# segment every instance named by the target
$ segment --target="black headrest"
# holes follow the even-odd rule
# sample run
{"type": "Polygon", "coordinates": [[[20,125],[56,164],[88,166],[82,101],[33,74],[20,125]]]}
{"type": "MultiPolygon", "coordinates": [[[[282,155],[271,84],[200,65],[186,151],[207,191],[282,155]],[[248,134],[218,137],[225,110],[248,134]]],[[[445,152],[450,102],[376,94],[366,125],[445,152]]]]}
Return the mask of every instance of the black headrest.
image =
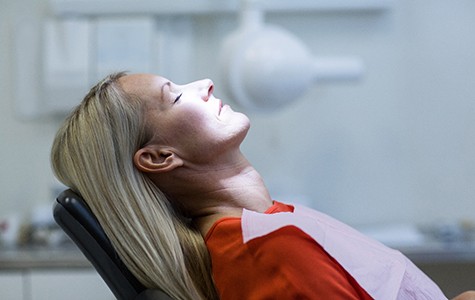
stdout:
{"type": "Polygon", "coordinates": [[[92,213],[89,208],[80,195],[69,189],[62,192],[57,198],[53,213],[56,221],[61,227],[75,243],[101,276],[114,294],[119,299],[133,299],[146,289],[127,268],[120,259],[96,218],[92,213]]]}

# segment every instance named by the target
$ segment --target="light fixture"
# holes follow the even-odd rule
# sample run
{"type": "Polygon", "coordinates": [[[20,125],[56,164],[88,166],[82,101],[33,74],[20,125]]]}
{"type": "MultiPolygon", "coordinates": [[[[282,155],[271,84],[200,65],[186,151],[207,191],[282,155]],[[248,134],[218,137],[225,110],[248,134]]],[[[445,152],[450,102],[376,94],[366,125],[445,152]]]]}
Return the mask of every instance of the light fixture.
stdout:
{"type": "Polygon", "coordinates": [[[324,58],[315,58],[303,43],[285,29],[276,26],[265,24],[263,20],[264,14],[262,10],[258,8],[258,1],[243,0],[240,15],[240,24],[237,30],[225,39],[222,48],[220,63],[226,88],[233,99],[242,106],[253,110],[266,111],[276,110],[301,97],[315,82],[325,80],[357,79],[363,72],[363,64],[359,59],[350,57],[324,58]]]}

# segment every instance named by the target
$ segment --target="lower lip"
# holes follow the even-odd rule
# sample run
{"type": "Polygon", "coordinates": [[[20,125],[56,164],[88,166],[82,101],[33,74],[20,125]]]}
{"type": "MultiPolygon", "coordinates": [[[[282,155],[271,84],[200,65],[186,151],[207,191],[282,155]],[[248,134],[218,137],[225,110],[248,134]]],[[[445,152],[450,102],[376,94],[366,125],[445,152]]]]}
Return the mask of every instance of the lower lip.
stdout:
{"type": "Polygon", "coordinates": [[[230,106],[226,104],[225,104],[221,107],[220,112],[220,113],[224,110],[228,109],[229,107],[230,109],[230,106]]]}

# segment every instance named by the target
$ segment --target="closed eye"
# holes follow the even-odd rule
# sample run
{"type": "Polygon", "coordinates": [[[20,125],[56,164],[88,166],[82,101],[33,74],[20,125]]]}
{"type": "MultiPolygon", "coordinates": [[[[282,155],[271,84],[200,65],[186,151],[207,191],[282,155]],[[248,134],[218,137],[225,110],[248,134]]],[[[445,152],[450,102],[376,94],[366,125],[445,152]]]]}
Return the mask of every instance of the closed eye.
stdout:
{"type": "Polygon", "coordinates": [[[182,94],[183,93],[179,94],[176,98],[173,103],[177,103],[180,99],[182,95],[182,94]]]}

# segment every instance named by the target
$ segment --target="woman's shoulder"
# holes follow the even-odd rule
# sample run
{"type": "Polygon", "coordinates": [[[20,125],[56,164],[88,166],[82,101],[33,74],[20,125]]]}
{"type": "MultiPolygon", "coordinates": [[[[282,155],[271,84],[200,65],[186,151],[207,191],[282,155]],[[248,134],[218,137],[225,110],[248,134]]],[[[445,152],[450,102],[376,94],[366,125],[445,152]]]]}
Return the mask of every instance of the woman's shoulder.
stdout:
{"type": "Polygon", "coordinates": [[[224,239],[222,238],[229,239],[234,238],[241,233],[241,217],[225,217],[217,220],[211,227],[207,233],[205,237],[205,242],[207,243],[216,239],[224,239]]]}

